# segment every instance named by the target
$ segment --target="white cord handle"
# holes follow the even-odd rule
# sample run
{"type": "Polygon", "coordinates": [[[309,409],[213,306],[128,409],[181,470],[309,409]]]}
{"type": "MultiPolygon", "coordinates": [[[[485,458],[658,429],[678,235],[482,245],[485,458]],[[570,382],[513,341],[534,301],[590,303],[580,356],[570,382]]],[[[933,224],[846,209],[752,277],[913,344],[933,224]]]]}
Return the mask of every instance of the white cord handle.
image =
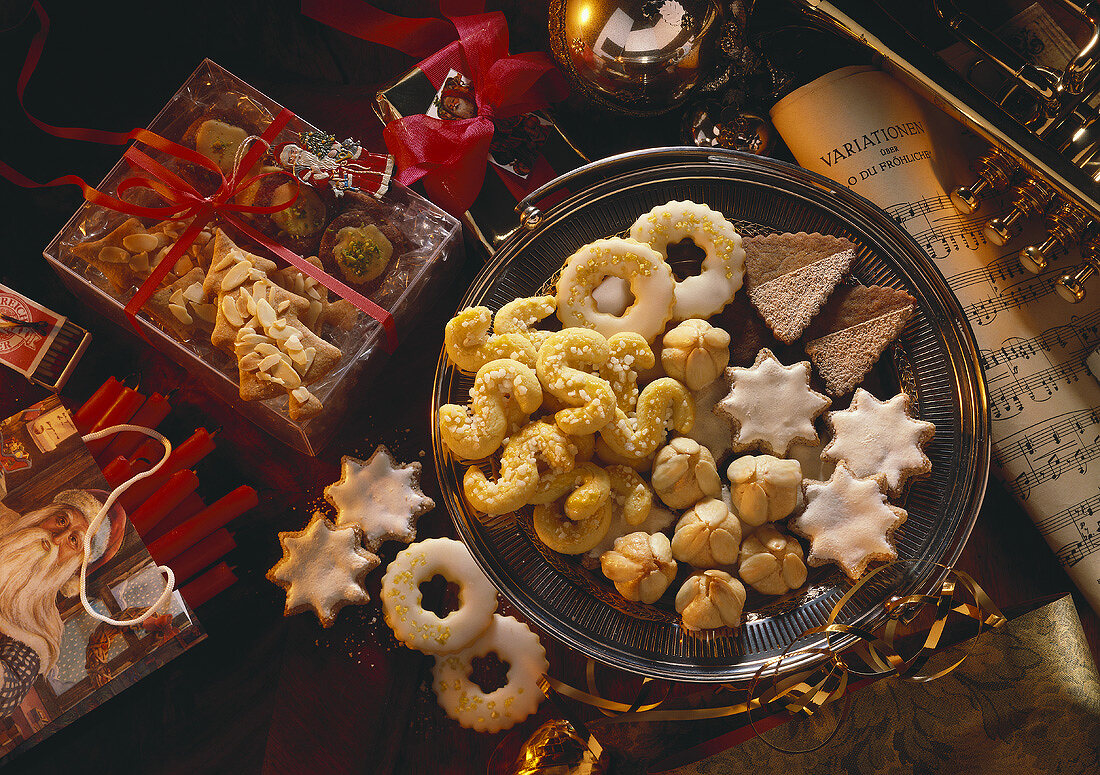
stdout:
{"type": "Polygon", "coordinates": [[[83,436],[82,440],[86,443],[120,432],[138,432],[160,441],[164,448],[164,456],[149,469],[135,475],[115,488],[107,498],[102,507],[89,524],[84,536],[83,555],[80,572],[80,599],[86,614],[97,620],[118,627],[128,627],[140,624],[153,615],[167,602],[175,588],[175,577],[173,572],[168,566],[162,565],[157,568],[166,578],[165,588],[155,602],[140,616],[127,620],[116,620],[101,614],[92,608],[87,595],[87,572],[92,540],[103,520],[118,498],[131,486],[137,482],[153,475],[163,466],[171,452],[172,448],[166,437],[151,428],[129,424],[119,424],[83,436]]]}

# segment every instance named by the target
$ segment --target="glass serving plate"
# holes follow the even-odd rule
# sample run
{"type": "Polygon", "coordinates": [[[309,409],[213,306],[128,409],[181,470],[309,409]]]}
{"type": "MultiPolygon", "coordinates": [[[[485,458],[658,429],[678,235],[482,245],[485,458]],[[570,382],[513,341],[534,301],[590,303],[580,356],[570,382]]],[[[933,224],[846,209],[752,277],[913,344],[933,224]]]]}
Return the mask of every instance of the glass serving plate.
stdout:
{"type": "MultiPolygon", "coordinates": [[[[671,200],[694,200],[724,213],[744,236],[777,232],[821,232],[847,237],[859,247],[849,281],[902,288],[917,299],[917,311],[896,343],[887,349],[869,380],[877,381],[876,394],[886,398],[902,387],[912,396],[915,415],[936,424],[936,436],[926,451],[933,463],[932,475],[915,480],[898,503],[908,511],[908,518],[895,535],[900,563],[873,579],[845,608],[839,621],[874,628],[886,618],[883,604],[890,596],[923,593],[936,589],[968,538],[983,498],[990,462],[987,396],[971,331],[945,280],[918,244],[879,208],[825,178],[783,162],[745,154],[688,147],[633,152],[587,165],[548,184],[520,203],[521,225],[501,246],[470,288],[460,307],[483,305],[495,310],[516,297],[535,295],[555,278],[566,258],[589,241],[626,232],[638,216],[671,200]],[[537,204],[555,200],[544,212],[537,204]]],[[[446,505],[461,537],[483,570],[504,596],[544,631],[588,656],[629,672],[671,680],[746,683],[765,663],[788,647],[845,649],[851,638],[802,635],[825,621],[833,605],[852,586],[834,566],[811,570],[808,585],[779,600],[750,595],[749,612],[739,632],[724,630],[693,635],[680,626],[672,602],[683,572],[655,606],[626,602],[600,573],[542,546],[531,528],[529,510],[493,517],[476,512],[465,499],[461,484],[467,463],[454,458],[440,441],[436,411],[443,403],[466,403],[473,376],[461,373],[441,353],[433,393],[433,450],[446,505]]],[[[782,672],[804,669],[825,658],[809,651],[784,658],[782,672]]]]}

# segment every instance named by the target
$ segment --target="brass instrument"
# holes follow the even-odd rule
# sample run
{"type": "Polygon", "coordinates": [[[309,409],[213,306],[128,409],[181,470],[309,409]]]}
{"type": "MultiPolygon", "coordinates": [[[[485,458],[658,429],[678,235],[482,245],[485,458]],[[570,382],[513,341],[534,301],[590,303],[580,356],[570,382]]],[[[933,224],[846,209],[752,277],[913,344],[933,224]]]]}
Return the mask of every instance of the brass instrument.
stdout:
{"type": "Polygon", "coordinates": [[[1003,244],[1019,233],[1021,220],[1042,216],[1048,230],[1047,240],[1020,250],[1020,263],[1031,272],[1043,271],[1055,255],[1079,243],[1085,263],[1061,275],[1056,286],[1059,294],[1071,303],[1085,298],[1084,284],[1100,267],[1100,113],[1088,104],[1100,89],[1100,1],[1050,0],[1079,19],[1091,30],[1088,40],[1061,70],[1031,63],[961,8],[957,0],[921,0],[956,37],[974,48],[987,70],[998,72],[1001,85],[993,95],[985,93],[914,37],[881,3],[874,0],[792,0],[819,24],[872,49],[882,58],[882,66],[989,142],[992,147],[973,165],[977,180],[953,190],[951,199],[961,212],[975,212],[990,193],[1010,190],[1014,209],[1003,217],[990,220],[984,233],[996,244],[1003,244]]]}

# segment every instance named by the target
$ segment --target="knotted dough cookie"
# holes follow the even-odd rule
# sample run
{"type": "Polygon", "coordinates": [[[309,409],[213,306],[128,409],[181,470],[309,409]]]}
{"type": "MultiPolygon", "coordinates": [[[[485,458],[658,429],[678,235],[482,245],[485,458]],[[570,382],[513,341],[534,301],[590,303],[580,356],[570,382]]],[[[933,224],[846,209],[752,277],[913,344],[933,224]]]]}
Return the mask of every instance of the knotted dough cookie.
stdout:
{"type": "Polygon", "coordinates": [[[607,337],[625,331],[635,331],[651,342],[662,332],[673,313],[675,280],[671,269],[658,252],[648,245],[629,239],[612,238],[599,240],[584,246],[568,258],[557,283],[557,313],[564,326],[592,328],[607,337]],[[618,277],[627,281],[634,300],[621,316],[598,311],[593,293],[607,277],[618,277]]]}
{"type": "Polygon", "coordinates": [[[704,205],[688,201],[671,201],[640,217],[631,227],[630,238],[645,243],[667,258],[667,246],[690,238],[705,254],[700,273],[675,283],[673,319],[706,318],[719,312],[731,301],[742,284],[746,255],[741,244],[742,240],[733,225],[721,214],[704,205]]]}
{"type": "Polygon", "coordinates": [[[502,306],[495,315],[493,323],[494,334],[518,334],[528,339],[537,351],[553,332],[533,328],[534,324],[552,315],[556,308],[556,299],[553,295],[518,298],[502,306]]]}

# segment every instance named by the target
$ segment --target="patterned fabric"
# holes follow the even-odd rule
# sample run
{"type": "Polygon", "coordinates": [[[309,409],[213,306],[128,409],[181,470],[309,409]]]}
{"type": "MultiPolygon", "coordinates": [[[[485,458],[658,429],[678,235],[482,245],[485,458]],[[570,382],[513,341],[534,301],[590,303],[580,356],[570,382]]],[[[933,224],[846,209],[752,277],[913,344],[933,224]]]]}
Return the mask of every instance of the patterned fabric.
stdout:
{"type": "Polygon", "coordinates": [[[36,651],[25,644],[6,635],[0,634],[0,660],[5,672],[3,683],[0,687],[0,718],[7,717],[18,708],[39,673],[40,661],[36,651]]]}
{"type": "MultiPolygon", "coordinates": [[[[970,657],[949,676],[923,685],[886,679],[854,691],[850,713],[834,740],[816,752],[794,755],[777,752],[756,738],[694,763],[663,771],[669,775],[752,775],[774,772],[822,775],[875,773],[879,775],[920,775],[926,773],[979,773],[983,775],[1036,775],[1042,773],[1093,775],[1100,772],[1100,678],[1070,596],[1012,620],[1001,630],[986,633],[933,660],[942,668],[970,649],[970,657]]],[[[676,724],[603,725],[595,721],[591,730],[618,759],[616,773],[631,775],[656,770],[654,763],[692,746],[691,733],[683,722],[676,724]]],[[[766,733],[774,743],[792,748],[805,747],[818,731],[830,729],[833,718],[820,718],[818,727],[804,728],[795,736],[784,735],[784,726],[766,733]]],[[[822,710],[806,724],[831,713],[822,710]]],[[[731,731],[729,721],[717,734],[731,731]]]]}

